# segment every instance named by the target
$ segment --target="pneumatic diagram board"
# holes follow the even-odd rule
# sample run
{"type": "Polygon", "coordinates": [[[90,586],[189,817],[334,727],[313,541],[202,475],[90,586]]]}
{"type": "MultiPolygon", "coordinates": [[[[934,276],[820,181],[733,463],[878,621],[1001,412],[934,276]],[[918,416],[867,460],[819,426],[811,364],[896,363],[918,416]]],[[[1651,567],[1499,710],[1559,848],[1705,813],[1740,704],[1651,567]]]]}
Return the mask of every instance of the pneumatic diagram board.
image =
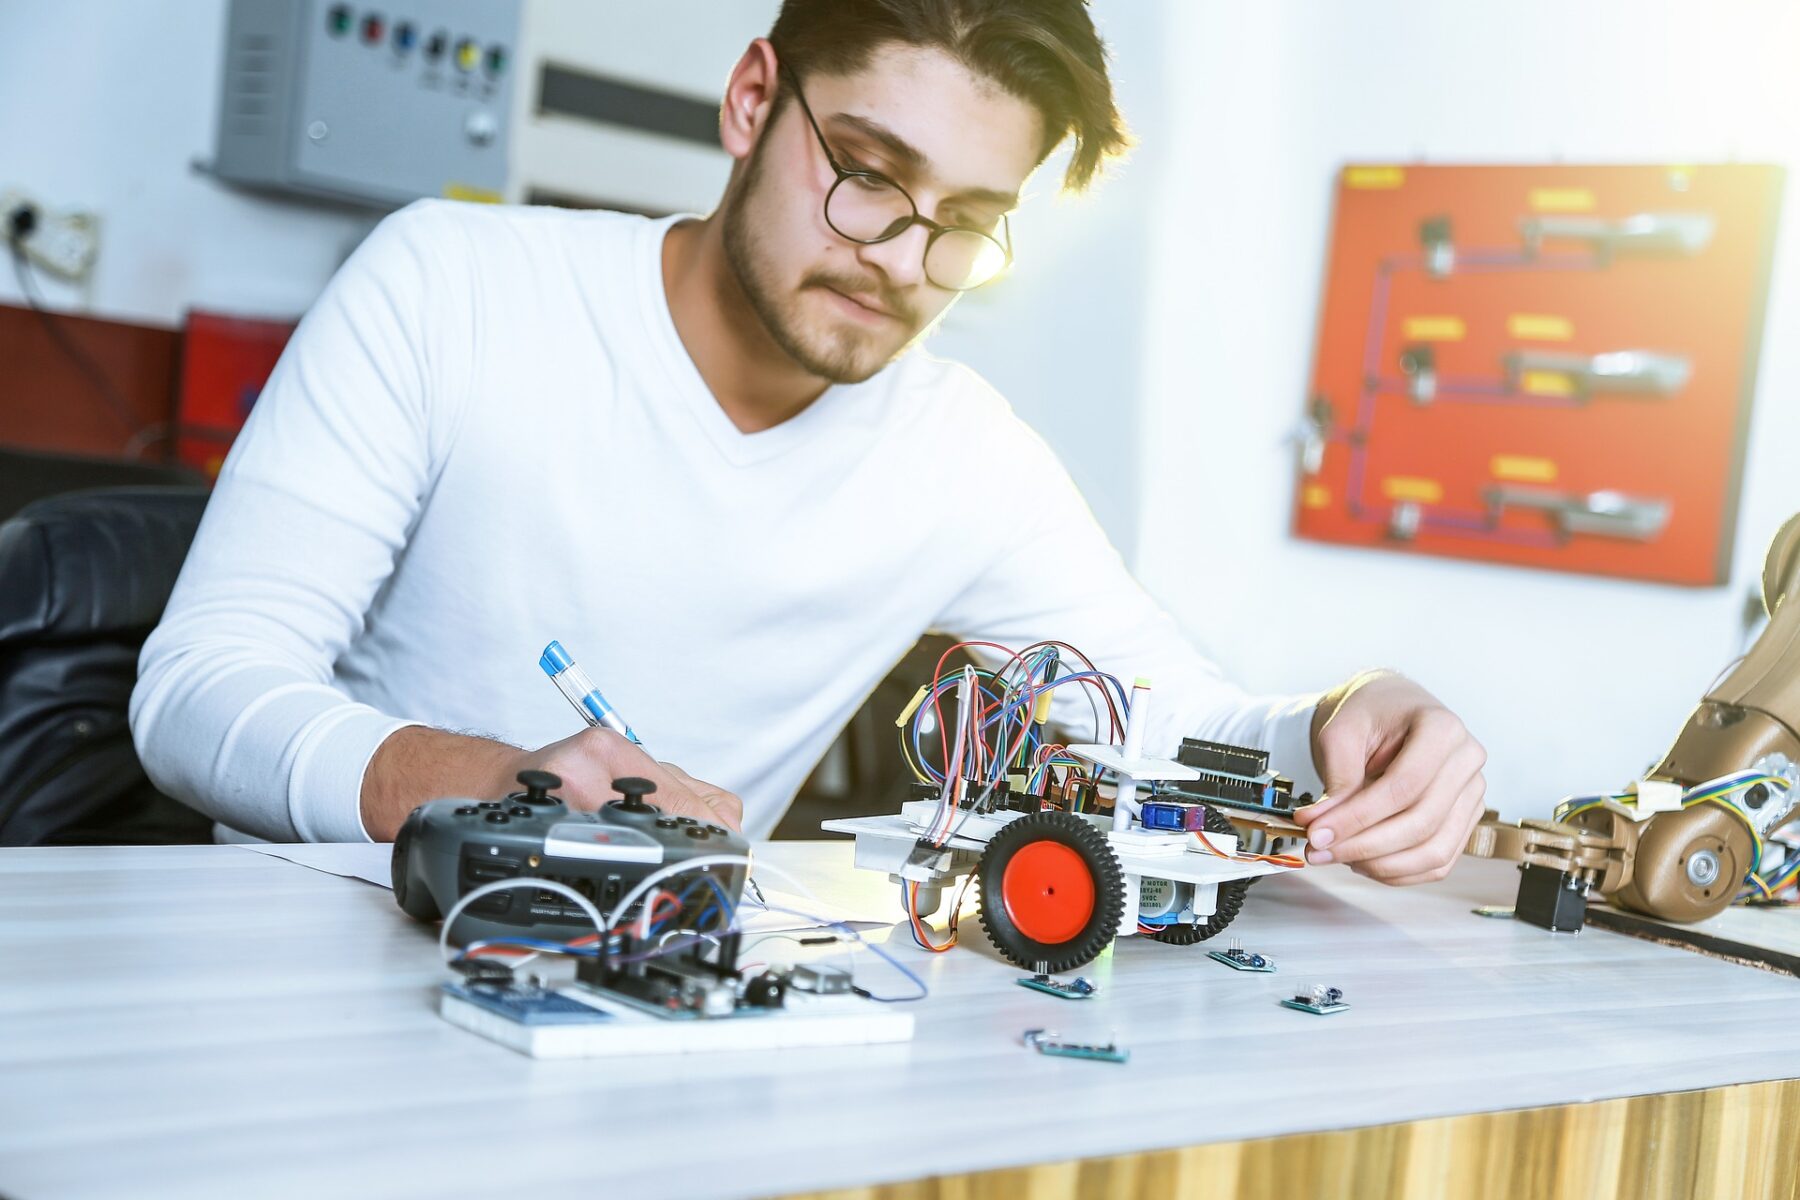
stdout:
{"type": "Polygon", "coordinates": [[[1295,528],[1304,538],[1689,585],[1727,582],[1781,180],[1780,168],[1756,166],[1555,166],[1350,166],[1341,175],[1312,386],[1304,418],[1295,528]]]}

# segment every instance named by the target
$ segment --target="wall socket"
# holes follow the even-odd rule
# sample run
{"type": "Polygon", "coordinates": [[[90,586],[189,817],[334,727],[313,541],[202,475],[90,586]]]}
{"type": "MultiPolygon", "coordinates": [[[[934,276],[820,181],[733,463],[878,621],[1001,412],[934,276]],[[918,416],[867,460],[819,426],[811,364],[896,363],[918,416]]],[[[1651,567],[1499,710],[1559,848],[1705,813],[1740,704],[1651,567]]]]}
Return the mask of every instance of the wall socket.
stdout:
{"type": "Polygon", "coordinates": [[[92,271],[99,248],[99,219],[97,213],[81,210],[49,210],[23,191],[11,190],[0,195],[0,236],[6,235],[12,227],[13,215],[23,208],[36,214],[34,228],[16,243],[28,260],[46,273],[77,283],[84,281],[92,271]]]}

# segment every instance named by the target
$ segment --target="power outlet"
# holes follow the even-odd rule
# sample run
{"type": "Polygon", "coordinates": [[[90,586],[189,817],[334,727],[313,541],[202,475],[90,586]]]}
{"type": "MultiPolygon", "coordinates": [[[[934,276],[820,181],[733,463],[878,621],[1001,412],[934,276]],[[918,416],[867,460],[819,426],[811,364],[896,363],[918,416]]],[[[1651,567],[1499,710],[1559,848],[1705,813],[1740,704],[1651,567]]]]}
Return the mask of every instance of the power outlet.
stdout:
{"type": "Polygon", "coordinates": [[[49,211],[27,194],[14,190],[0,196],[0,230],[11,230],[13,214],[24,208],[35,212],[35,222],[29,233],[20,238],[17,244],[28,260],[45,272],[72,282],[81,282],[91,274],[99,249],[99,219],[96,213],[80,210],[49,211]]]}

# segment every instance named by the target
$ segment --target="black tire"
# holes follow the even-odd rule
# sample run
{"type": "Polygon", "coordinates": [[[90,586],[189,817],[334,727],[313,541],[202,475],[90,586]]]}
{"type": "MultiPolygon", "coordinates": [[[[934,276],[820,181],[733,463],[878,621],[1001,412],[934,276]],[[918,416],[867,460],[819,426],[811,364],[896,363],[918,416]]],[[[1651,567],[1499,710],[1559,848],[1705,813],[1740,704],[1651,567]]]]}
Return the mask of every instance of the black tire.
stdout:
{"type": "MultiPolygon", "coordinates": [[[[1241,910],[1251,879],[1221,883],[1217,889],[1215,912],[1203,921],[1165,926],[1149,936],[1155,940],[1174,945],[1191,945],[1212,938],[1229,926],[1241,910]]],[[[1216,808],[1209,806],[1206,810],[1204,828],[1206,832],[1234,833],[1232,825],[1216,808]]]]}
{"type": "MultiPolygon", "coordinates": [[[[1005,958],[1033,972],[1056,973],[1075,969],[1093,960],[1114,940],[1124,913],[1124,873],[1103,832],[1079,816],[1054,810],[1026,815],[1006,825],[991,839],[976,868],[980,891],[979,918],[990,941],[1005,958]],[[1041,941],[1022,930],[1012,906],[1026,901],[1028,884],[1015,877],[1011,886],[1020,896],[1008,899],[1008,868],[1029,851],[1028,863],[1041,863],[1047,846],[1062,846],[1073,855],[1050,854],[1054,868],[1083,873],[1069,875],[1071,885],[1092,888],[1091,911],[1066,935],[1041,941]]],[[[1042,895],[1054,895],[1054,887],[1045,886],[1042,895]]]]}

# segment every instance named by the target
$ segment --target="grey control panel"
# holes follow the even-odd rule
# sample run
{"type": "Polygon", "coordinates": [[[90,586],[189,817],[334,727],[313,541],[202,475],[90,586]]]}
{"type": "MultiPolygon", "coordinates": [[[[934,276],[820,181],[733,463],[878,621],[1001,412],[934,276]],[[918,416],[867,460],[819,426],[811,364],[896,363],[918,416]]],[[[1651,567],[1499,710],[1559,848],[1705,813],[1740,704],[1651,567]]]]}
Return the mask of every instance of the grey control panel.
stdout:
{"type": "Polygon", "coordinates": [[[231,0],[213,173],[236,184],[388,208],[430,195],[498,201],[507,185],[509,132],[522,0],[397,0],[392,6],[319,0],[231,0]]]}

